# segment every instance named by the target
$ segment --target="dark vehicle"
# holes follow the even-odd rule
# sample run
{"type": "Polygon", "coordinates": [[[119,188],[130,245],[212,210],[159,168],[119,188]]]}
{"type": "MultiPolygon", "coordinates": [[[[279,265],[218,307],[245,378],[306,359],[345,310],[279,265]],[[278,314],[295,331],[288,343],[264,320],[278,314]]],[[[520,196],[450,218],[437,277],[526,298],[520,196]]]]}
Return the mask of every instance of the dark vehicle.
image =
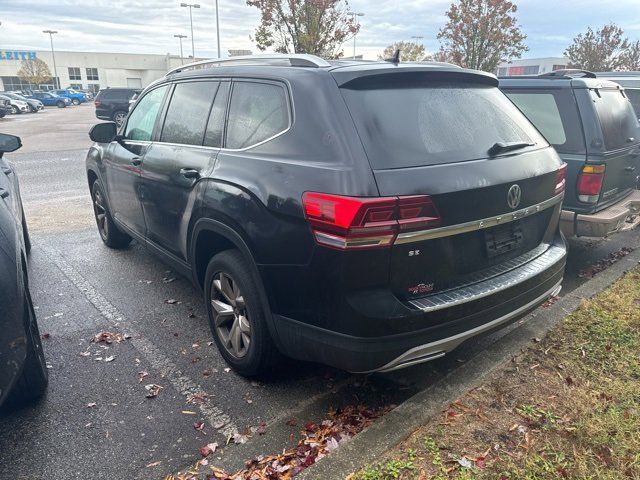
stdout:
{"type": "Polygon", "coordinates": [[[35,99],[24,97],[23,95],[12,92],[1,92],[2,95],[14,100],[19,100],[26,103],[29,108],[31,113],[36,113],[44,109],[44,104],[40,101],[35,99]]]}
{"type": "Polygon", "coordinates": [[[625,92],[636,112],[636,116],[640,118],[640,72],[595,72],[596,77],[615,82],[624,88],[625,92]]]}
{"type": "Polygon", "coordinates": [[[536,76],[505,77],[500,79],[500,87],[515,104],[532,122],[555,148],[563,160],[568,164],[567,177],[567,188],[560,225],[565,234],[592,237],[603,237],[614,232],[631,229],[640,223],[640,192],[637,188],[640,174],[640,125],[625,90],[616,83],[597,78],[594,73],[574,70],[562,70],[536,76]]]}
{"type": "Polygon", "coordinates": [[[269,368],[279,352],[297,359],[313,360],[355,372],[388,371],[440,357],[465,340],[517,319],[559,291],[567,252],[558,226],[564,187],[565,166],[548,143],[500,91],[495,76],[444,64],[396,64],[385,62],[329,62],[309,55],[271,55],[198,63],[176,69],[143,91],[117,135],[115,123],[96,124],[89,135],[96,143],[87,154],[87,173],[99,232],[106,246],[122,249],[135,237],[202,289],[214,338],[225,360],[243,375],[255,375],[269,368]]]}
{"type": "Polygon", "coordinates": [[[0,236],[2,240],[0,244],[0,405],[7,400],[18,405],[42,396],[46,390],[48,375],[39,332],[34,310],[29,292],[26,259],[31,247],[21,201],[18,181],[14,166],[6,161],[2,154],[17,150],[21,145],[19,138],[11,135],[0,134],[0,236]]]}
{"type": "Polygon", "coordinates": [[[0,118],[4,117],[8,114],[12,113],[12,109],[10,99],[0,94],[0,118]]]}
{"type": "Polygon", "coordinates": [[[96,117],[100,119],[114,121],[119,126],[123,124],[129,110],[130,104],[130,100],[142,91],[140,89],[122,88],[107,88],[99,91],[94,101],[96,109],[96,117]]]}
{"type": "Polygon", "coordinates": [[[47,92],[34,91],[27,97],[41,101],[45,106],[56,106],[59,108],[63,108],[71,104],[71,100],[69,98],[63,97],[47,92]]]}

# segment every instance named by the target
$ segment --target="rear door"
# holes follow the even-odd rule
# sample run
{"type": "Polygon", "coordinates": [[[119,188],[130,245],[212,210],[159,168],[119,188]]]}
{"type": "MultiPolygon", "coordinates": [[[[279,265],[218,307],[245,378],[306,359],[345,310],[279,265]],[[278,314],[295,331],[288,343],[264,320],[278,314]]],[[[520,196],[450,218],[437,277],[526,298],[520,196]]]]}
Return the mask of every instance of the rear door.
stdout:
{"type": "Polygon", "coordinates": [[[622,89],[611,88],[589,89],[589,94],[597,115],[600,135],[595,137],[592,143],[588,148],[589,163],[606,164],[605,175],[598,203],[598,208],[602,208],[623,198],[636,187],[638,174],[640,176],[640,124],[631,103],[622,89]]]}
{"type": "Polygon", "coordinates": [[[174,87],[158,137],[146,153],[142,167],[141,185],[142,203],[147,229],[147,239],[182,261],[186,261],[186,243],[188,236],[189,221],[198,196],[200,180],[210,173],[220,148],[230,81],[205,80],[176,83],[174,87]]]}
{"type": "Polygon", "coordinates": [[[430,195],[440,218],[439,228],[399,235],[391,252],[391,286],[399,297],[413,297],[443,290],[480,279],[490,270],[552,241],[557,225],[557,217],[562,196],[555,191],[557,174],[561,162],[547,142],[522,114],[498,89],[494,80],[484,79],[477,81],[470,75],[461,75],[457,73],[431,80],[429,73],[410,75],[383,75],[376,78],[350,82],[341,89],[367,154],[382,196],[430,195]],[[498,143],[520,146],[511,150],[489,153],[498,143]]]}

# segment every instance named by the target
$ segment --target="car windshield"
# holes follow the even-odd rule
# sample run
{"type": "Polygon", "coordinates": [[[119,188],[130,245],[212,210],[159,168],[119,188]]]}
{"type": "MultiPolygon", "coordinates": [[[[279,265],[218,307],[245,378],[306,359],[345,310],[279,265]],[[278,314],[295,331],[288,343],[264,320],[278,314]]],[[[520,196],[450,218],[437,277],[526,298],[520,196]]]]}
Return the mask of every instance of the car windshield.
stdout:
{"type": "Polygon", "coordinates": [[[549,145],[517,108],[495,87],[470,83],[419,81],[403,84],[396,81],[387,81],[380,85],[367,85],[363,88],[343,88],[342,92],[354,120],[372,166],[377,169],[400,168],[467,161],[487,158],[489,149],[497,143],[549,145]]]}

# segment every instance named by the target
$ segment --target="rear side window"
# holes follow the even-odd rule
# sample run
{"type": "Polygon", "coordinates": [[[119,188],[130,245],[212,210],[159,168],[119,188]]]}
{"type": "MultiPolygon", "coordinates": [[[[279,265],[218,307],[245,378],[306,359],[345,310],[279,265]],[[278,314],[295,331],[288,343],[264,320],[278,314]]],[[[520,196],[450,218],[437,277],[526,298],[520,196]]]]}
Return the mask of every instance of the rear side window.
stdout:
{"type": "Polygon", "coordinates": [[[640,89],[625,89],[625,93],[629,99],[634,109],[636,116],[640,118],[640,89]]]}
{"type": "Polygon", "coordinates": [[[233,149],[247,148],[271,138],[287,129],[289,125],[289,109],[285,90],[283,86],[274,84],[251,82],[234,82],[229,110],[226,143],[226,148],[233,149]]]}
{"type": "Polygon", "coordinates": [[[221,147],[223,135],[227,102],[230,88],[230,82],[222,82],[219,87],[210,113],[205,134],[204,143],[205,146],[216,147],[221,147]]]}
{"type": "Polygon", "coordinates": [[[585,153],[584,137],[575,99],[572,92],[568,89],[559,89],[554,91],[544,90],[515,89],[503,91],[556,149],[559,153],[585,153]]]}
{"type": "Polygon", "coordinates": [[[633,108],[630,102],[620,90],[611,90],[601,89],[591,91],[591,95],[594,102],[601,126],[604,142],[606,150],[616,150],[622,148],[627,147],[640,141],[640,124],[633,108]]]}
{"type": "Polygon", "coordinates": [[[383,84],[366,84],[361,87],[342,88],[342,91],[373,169],[389,169],[468,161],[488,157],[488,151],[497,142],[524,142],[546,146],[547,142],[521,113],[496,87],[474,84],[427,81],[403,82],[386,80],[383,84]]]}
{"type": "Polygon", "coordinates": [[[149,141],[151,140],[155,123],[166,92],[169,85],[164,85],[148,92],[138,103],[133,111],[129,114],[126,126],[125,134],[125,138],[130,140],[149,141]]]}
{"type": "Polygon", "coordinates": [[[214,98],[218,88],[219,82],[208,82],[193,82],[176,84],[168,107],[160,140],[162,142],[193,145],[202,145],[208,115],[214,98]]]}

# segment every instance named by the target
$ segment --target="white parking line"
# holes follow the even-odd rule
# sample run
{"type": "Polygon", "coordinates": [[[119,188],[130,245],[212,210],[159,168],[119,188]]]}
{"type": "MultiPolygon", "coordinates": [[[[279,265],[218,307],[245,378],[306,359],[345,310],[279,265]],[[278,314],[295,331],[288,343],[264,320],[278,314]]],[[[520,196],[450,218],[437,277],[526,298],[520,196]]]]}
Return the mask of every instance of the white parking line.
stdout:
{"type": "MultiPolygon", "coordinates": [[[[150,341],[146,339],[139,333],[133,329],[131,321],[125,317],[122,313],[103,296],[78,272],[67,261],[58,250],[38,244],[38,248],[44,252],[62,272],[97,310],[116,327],[121,327],[120,322],[126,326],[127,333],[132,335],[131,344],[141,353],[154,369],[167,379],[178,392],[186,398],[204,391],[198,384],[186,375],[150,341]]],[[[203,416],[212,427],[223,425],[216,429],[227,438],[238,431],[231,418],[218,407],[206,401],[206,403],[196,405],[203,416]]]]}

